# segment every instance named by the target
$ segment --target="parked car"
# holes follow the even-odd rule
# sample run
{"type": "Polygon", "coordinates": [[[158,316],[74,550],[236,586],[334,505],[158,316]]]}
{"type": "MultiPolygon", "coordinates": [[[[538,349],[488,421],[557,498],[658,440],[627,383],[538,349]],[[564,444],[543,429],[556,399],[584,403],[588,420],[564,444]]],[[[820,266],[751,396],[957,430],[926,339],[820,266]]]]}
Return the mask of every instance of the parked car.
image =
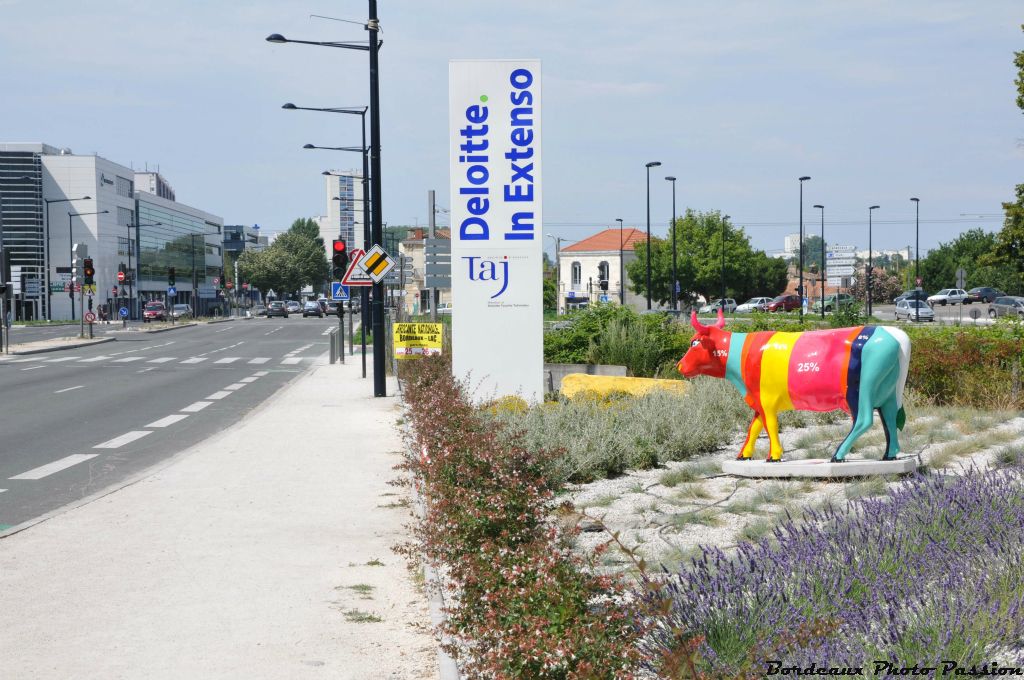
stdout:
{"type": "Polygon", "coordinates": [[[286,307],[289,314],[296,313],[300,313],[303,309],[302,305],[297,301],[289,300],[284,303],[286,307]]]}
{"type": "Polygon", "coordinates": [[[755,297],[748,300],[735,308],[735,313],[749,313],[757,311],[767,311],[767,306],[772,300],[772,298],[766,297],[755,297]]]}
{"type": "Polygon", "coordinates": [[[329,300],[326,303],[326,314],[331,315],[337,315],[340,305],[345,304],[337,301],[329,300]]]}
{"type": "Polygon", "coordinates": [[[892,303],[897,304],[904,300],[916,300],[926,302],[929,295],[923,290],[914,289],[916,290],[905,291],[895,298],[892,303]]]}
{"type": "Polygon", "coordinates": [[[841,307],[848,307],[857,303],[856,299],[851,295],[844,293],[829,295],[822,300],[815,301],[811,308],[814,312],[820,312],[824,302],[824,312],[831,312],[841,307]]]}
{"type": "Polygon", "coordinates": [[[324,313],[327,313],[328,305],[329,301],[325,298],[318,298],[316,301],[319,306],[324,313]]]}
{"type": "Polygon", "coordinates": [[[897,303],[895,311],[895,318],[898,320],[905,318],[911,321],[934,321],[934,312],[928,304],[919,300],[909,300],[905,299],[897,303]]]}
{"type": "Polygon", "coordinates": [[[194,316],[193,311],[189,304],[175,304],[172,309],[171,314],[174,319],[180,319],[191,318],[194,316]]]}
{"type": "Polygon", "coordinates": [[[724,312],[732,313],[736,311],[737,305],[735,299],[729,298],[725,298],[724,303],[718,299],[714,299],[709,303],[699,308],[698,313],[702,314],[711,313],[717,313],[718,309],[722,308],[724,312]]]}
{"type": "Polygon", "coordinates": [[[143,310],[143,322],[156,321],[167,321],[167,310],[163,302],[155,301],[151,301],[146,304],[143,310]]]}
{"type": "Polygon", "coordinates": [[[766,310],[770,312],[789,311],[798,310],[801,306],[800,296],[793,294],[784,294],[774,298],[766,305],[766,310]]]}
{"type": "Polygon", "coordinates": [[[996,298],[1007,296],[1005,293],[997,289],[989,287],[976,287],[967,291],[968,296],[967,303],[977,302],[982,303],[993,303],[996,298]]]}
{"type": "Polygon", "coordinates": [[[267,312],[266,306],[262,304],[257,304],[252,307],[252,312],[254,316],[266,316],[267,312]]]}
{"type": "Polygon", "coordinates": [[[437,314],[452,314],[452,303],[439,303],[437,306],[437,314]]]}
{"type": "Polygon", "coordinates": [[[988,313],[991,318],[995,318],[1003,316],[1016,316],[1020,318],[1024,318],[1024,297],[1018,296],[1004,296],[995,299],[989,308],[988,313]]]}
{"type": "Polygon", "coordinates": [[[320,305],[317,301],[307,301],[302,310],[303,319],[309,316],[315,316],[319,318],[323,318],[324,312],[320,305]]]}
{"type": "Polygon", "coordinates": [[[267,308],[267,318],[278,316],[285,318],[288,318],[289,312],[288,308],[285,302],[281,301],[272,301],[267,308]]]}
{"type": "Polygon", "coordinates": [[[948,304],[960,304],[966,302],[968,296],[966,291],[962,289],[954,289],[948,288],[942,290],[926,299],[927,302],[932,305],[939,304],[944,306],[948,304]]]}

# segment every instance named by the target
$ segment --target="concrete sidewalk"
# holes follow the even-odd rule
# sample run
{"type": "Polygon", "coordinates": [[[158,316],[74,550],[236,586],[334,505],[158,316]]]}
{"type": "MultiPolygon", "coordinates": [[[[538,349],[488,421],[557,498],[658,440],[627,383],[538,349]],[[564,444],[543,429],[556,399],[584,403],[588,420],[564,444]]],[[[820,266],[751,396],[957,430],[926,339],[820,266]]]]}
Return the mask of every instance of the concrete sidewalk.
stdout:
{"type": "Polygon", "coordinates": [[[389,486],[402,446],[394,424],[399,414],[397,398],[372,398],[372,379],[359,379],[359,362],[330,366],[324,359],[232,428],[184,452],[138,481],[0,540],[0,677],[16,679],[135,679],[430,678],[437,678],[436,646],[430,634],[426,602],[392,545],[402,540],[409,516],[405,490],[389,486]]]}

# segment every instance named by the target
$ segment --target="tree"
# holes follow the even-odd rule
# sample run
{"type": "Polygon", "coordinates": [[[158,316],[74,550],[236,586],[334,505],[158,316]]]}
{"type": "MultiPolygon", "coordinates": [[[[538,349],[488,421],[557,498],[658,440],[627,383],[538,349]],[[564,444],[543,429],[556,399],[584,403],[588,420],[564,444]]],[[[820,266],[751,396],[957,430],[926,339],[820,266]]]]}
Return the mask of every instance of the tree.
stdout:
{"type": "MultiPolygon", "coordinates": [[[[874,305],[888,304],[903,291],[903,282],[899,276],[880,269],[876,265],[872,279],[872,300],[874,305]]],[[[859,274],[849,292],[853,297],[862,302],[866,302],[866,270],[859,274]]]]}
{"type": "Polygon", "coordinates": [[[320,228],[316,221],[310,218],[297,218],[292,224],[286,234],[291,234],[301,236],[320,243],[320,247],[324,247],[324,243],[320,233],[320,228]]]}
{"type": "Polygon", "coordinates": [[[991,286],[1010,292],[1018,286],[1019,277],[1010,264],[998,256],[998,240],[997,236],[980,228],[976,228],[965,232],[949,243],[941,243],[939,247],[930,251],[927,257],[921,260],[922,287],[929,290],[956,286],[956,269],[963,268],[967,274],[966,287],[991,286]]]}
{"type": "Polygon", "coordinates": [[[328,279],[329,269],[324,244],[315,221],[307,218],[296,219],[288,231],[278,236],[271,246],[261,251],[247,251],[241,254],[238,260],[239,273],[242,280],[264,291],[272,289],[282,293],[293,293],[308,285],[319,291],[328,279]]]}
{"type": "MultiPolygon", "coordinates": [[[[683,304],[702,293],[709,298],[720,296],[723,272],[723,248],[725,253],[724,264],[724,276],[727,296],[744,299],[756,295],[775,295],[785,289],[788,282],[786,260],[768,257],[763,251],[756,251],[750,245],[748,236],[742,230],[728,223],[719,212],[696,212],[688,209],[684,217],[676,219],[674,232],[676,241],[677,261],[677,272],[683,304]]],[[[651,238],[652,298],[664,305],[671,301],[672,244],[670,231],[669,239],[651,238]]],[[[636,249],[637,259],[626,266],[633,291],[646,296],[646,247],[639,244],[636,249]]]]}
{"type": "Polygon", "coordinates": [[[268,251],[284,250],[291,257],[295,267],[298,285],[288,290],[297,290],[307,285],[311,285],[316,291],[328,280],[330,269],[322,239],[313,240],[300,233],[294,233],[290,231],[279,236],[268,251]]]}

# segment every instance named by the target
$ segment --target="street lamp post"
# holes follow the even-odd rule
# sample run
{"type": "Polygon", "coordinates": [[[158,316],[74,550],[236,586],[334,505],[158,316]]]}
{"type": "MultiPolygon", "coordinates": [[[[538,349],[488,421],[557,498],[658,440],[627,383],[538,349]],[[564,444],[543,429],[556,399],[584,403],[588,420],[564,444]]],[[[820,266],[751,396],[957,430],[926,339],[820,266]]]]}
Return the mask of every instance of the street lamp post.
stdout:
{"type": "Polygon", "coordinates": [[[49,222],[48,218],[50,205],[58,203],[67,203],[84,200],[91,200],[91,196],[87,195],[79,198],[63,199],[43,199],[45,205],[44,212],[44,233],[45,251],[44,255],[46,295],[46,316],[47,320],[52,320],[52,310],[50,286],[50,278],[49,274],[51,269],[49,240],[49,222]]]}
{"type": "Polygon", "coordinates": [[[721,287],[720,306],[724,312],[726,295],[725,269],[726,255],[726,225],[730,215],[722,215],[722,249],[721,272],[721,287]]]}
{"type": "Polygon", "coordinates": [[[620,306],[624,306],[625,302],[624,262],[624,250],[623,227],[623,218],[615,218],[615,221],[618,222],[620,234],[620,249],[619,253],[620,273],[619,287],[620,289],[620,306]]]}
{"type": "MultiPolygon", "coordinates": [[[[822,320],[825,316],[825,301],[824,303],[825,293],[826,273],[827,265],[825,251],[824,228],[824,206],[816,203],[813,207],[821,211],[821,274],[821,296],[820,303],[822,320]]],[[[801,310],[802,308],[802,300],[801,302],[801,310]]]]}
{"type": "Polygon", "coordinates": [[[670,235],[672,242],[672,261],[671,302],[673,311],[678,311],[678,301],[677,250],[675,233],[676,221],[676,177],[672,176],[664,178],[672,183],[672,216],[670,224],[670,235]]]}
{"type": "Polygon", "coordinates": [[[872,303],[873,303],[872,289],[873,279],[873,256],[872,233],[872,215],[874,210],[879,208],[879,205],[874,205],[869,207],[869,259],[866,278],[867,284],[867,316],[870,317],[873,311],[872,303]]]}
{"type": "MultiPolygon", "coordinates": [[[[920,198],[913,197],[909,199],[915,203],[915,289],[920,289],[919,258],[919,204],[920,198]]],[[[917,299],[915,306],[915,321],[919,323],[919,306],[921,301],[917,299]]]]}
{"type": "Polygon", "coordinates": [[[803,270],[804,266],[804,259],[803,255],[804,251],[803,198],[803,183],[812,178],[808,176],[803,176],[798,178],[800,187],[800,200],[799,217],[800,221],[799,228],[799,268],[798,293],[800,300],[800,320],[803,321],[805,296],[803,270]]]}
{"type": "Polygon", "coordinates": [[[652,308],[651,250],[650,239],[651,241],[650,225],[651,221],[650,216],[650,169],[661,165],[661,162],[646,162],[647,174],[647,233],[646,256],[646,276],[647,310],[652,308]]]}
{"type": "MultiPolygon", "coordinates": [[[[68,212],[69,222],[69,263],[74,267],[74,246],[72,232],[72,218],[76,216],[80,217],[105,214],[109,213],[109,210],[103,210],[103,211],[83,213],[78,213],[68,212]]],[[[74,309],[74,286],[73,284],[69,293],[69,298],[71,302],[71,320],[75,320],[74,309]]],[[[84,300],[85,291],[83,286],[80,297],[84,300]]],[[[75,273],[74,270],[72,273],[74,278],[75,273]]]]}

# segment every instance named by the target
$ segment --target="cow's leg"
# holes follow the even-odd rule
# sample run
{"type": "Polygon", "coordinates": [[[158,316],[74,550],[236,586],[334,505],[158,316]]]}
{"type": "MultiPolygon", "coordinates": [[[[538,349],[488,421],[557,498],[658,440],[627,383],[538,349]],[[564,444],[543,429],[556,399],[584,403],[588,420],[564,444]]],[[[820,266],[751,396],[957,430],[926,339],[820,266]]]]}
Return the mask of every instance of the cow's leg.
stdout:
{"type": "Polygon", "coordinates": [[[886,437],[886,450],[883,456],[882,460],[891,460],[895,459],[900,450],[898,438],[897,416],[898,412],[898,408],[895,396],[892,396],[880,406],[878,410],[886,437]]]}
{"type": "Polygon", "coordinates": [[[761,414],[755,412],[754,416],[748,428],[747,437],[736,460],[741,460],[750,459],[754,452],[757,439],[763,428],[763,420],[761,414]]]}
{"type": "Polygon", "coordinates": [[[871,397],[867,390],[862,390],[860,394],[859,403],[851,430],[832,457],[831,462],[839,462],[843,461],[857,439],[871,428],[873,420],[873,410],[871,397]]]}
{"type": "Polygon", "coordinates": [[[767,462],[779,462],[783,454],[783,448],[780,441],[777,414],[774,410],[766,409],[763,414],[764,418],[764,425],[768,432],[770,443],[770,450],[767,458],[767,462]]]}

